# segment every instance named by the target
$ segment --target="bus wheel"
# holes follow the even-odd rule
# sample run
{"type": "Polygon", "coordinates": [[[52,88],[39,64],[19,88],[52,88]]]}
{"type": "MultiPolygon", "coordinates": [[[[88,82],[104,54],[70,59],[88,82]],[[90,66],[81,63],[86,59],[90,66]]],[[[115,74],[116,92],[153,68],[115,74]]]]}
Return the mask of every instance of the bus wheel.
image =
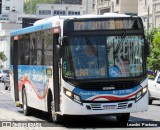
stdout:
{"type": "Polygon", "coordinates": [[[25,89],[23,89],[23,111],[24,115],[28,116],[29,114],[30,116],[31,109],[32,108],[28,107],[27,101],[27,97],[25,89]]]}
{"type": "Polygon", "coordinates": [[[149,105],[152,105],[153,99],[149,99],[149,105]]]}
{"type": "Polygon", "coordinates": [[[117,115],[116,118],[119,124],[124,125],[126,125],[130,117],[130,113],[122,113],[124,114],[117,115]]]}
{"type": "Polygon", "coordinates": [[[50,116],[50,120],[54,123],[60,123],[62,120],[62,116],[56,113],[55,114],[55,110],[54,107],[55,109],[54,103],[55,102],[51,100],[50,103],[49,112],[50,116]]]}

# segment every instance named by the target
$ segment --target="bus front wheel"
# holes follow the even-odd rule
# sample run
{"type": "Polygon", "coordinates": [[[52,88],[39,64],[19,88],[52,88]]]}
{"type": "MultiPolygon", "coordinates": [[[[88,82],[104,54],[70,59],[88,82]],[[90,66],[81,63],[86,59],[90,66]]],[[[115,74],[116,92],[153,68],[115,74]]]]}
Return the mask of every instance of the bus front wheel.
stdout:
{"type": "Polygon", "coordinates": [[[149,99],[149,105],[152,105],[153,99],[149,99]]]}
{"type": "Polygon", "coordinates": [[[124,125],[127,124],[128,121],[130,117],[130,113],[122,113],[124,114],[117,115],[116,118],[118,122],[119,123],[124,125]]]}
{"type": "Polygon", "coordinates": [[[53,99],[50,97],[49,102],[49,108],[48,112],[49,110],[50,121],[52,121],[54,123],[60,123],[62,120],[62,116],[56,113],[54,108],[55,108],[53,99]]]}
{"type": "Polygon", "coordinates": [[[25,116],[26,114],[26,116],[30,115],[31,111],[31,108],[29,106],[28,108],[27,97],[25,89],[23,89],[23,112],[25,116]]]}

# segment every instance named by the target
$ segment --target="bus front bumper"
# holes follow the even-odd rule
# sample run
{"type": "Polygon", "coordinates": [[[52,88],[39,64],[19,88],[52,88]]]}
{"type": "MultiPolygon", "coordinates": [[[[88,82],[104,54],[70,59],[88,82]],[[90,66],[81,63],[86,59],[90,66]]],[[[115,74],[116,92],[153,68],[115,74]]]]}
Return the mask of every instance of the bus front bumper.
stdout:
{"type": "Polygon", "coordinates": [[[136,102],[135,100],[127,101],[118,102],[104,103],[97,103],[93,102],[85,103],[80,104],[72,100],[66,96],[64,94],[63,98],[63,102],[61,106],[61,109],[62,115],[99,115],[112,114],[125,113],[129,113],[142,112],[147,111],[148,107],[148,91],[141,99],[136,102]]]}

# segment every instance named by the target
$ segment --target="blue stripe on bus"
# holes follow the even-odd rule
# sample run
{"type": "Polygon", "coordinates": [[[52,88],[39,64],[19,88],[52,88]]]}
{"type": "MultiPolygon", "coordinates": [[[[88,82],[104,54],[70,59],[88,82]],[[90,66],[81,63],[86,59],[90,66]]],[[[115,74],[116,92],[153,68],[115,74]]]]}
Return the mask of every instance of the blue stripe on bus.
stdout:
{"type": "Polygon", "coordinates": [[[92,98],[93,96],[93,98],[98,96],[107,95],[105,96],[110,96],[114,97],[113,96],[121,98],[121,97],[125,97],[133,94],[136,95],[136,93],[140,90],[141,86],[139,85],[137,86],[136,86],[133,88],[122,90],[118,90],[102,91],[90,91],[84,90],[77,88],[77,87],[73,89],[73,92],[81,97],[82,100],[86,100],[92,98]]]}
{"type": "Polygon", "coordinates": [[[52,23],[48,22],[50,23],[46,23],[42,25],[31,26],[26,28],[18,29],[20,30],[13,31],[9,34],[12,36],[19,35],[29,33],[42,30],[51,28],[52,27],[52,23]]]}

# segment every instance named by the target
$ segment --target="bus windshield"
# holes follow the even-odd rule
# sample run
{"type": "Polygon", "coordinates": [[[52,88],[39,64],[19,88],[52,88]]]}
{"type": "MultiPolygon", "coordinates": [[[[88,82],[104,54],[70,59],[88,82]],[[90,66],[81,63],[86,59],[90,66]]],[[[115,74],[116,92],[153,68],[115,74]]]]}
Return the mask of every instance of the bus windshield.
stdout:
{"type": "Polygon", "coordinates": [[[121,36],[117,36],[95,35],[84,35],[84,34],[80,36],[79,35],[73,36],[68,36],[68,42],[64,44],[63,66],[63,75],[67,78],[85,79],[102,78],[112,78],[131,77],[140,76],[142,75],[144,70],[143,68],[144,44],[144,40],[143,36],[138,35],[130,36],[125,35],[121,36]]]}

